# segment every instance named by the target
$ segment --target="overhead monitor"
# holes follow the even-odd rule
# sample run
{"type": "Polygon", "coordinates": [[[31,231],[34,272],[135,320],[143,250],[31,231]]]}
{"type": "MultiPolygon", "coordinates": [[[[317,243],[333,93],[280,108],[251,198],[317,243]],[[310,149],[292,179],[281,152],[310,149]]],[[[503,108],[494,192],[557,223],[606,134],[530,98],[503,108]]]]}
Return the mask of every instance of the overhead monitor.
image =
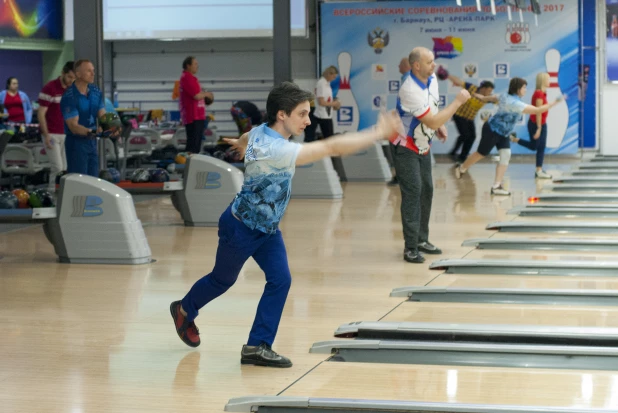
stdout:
{"type": "MultiPolygon", "coordinates": [[[[240,38],[273,37],[273,0],[180,0],[174,3],[167,0],[104,0],[103,5],[104,40],[141,40],[145,39],[162,40],[170,40],[212,38],[240,38]]],[[[307,35],[307,13],[306,0],[290,0],[291,12],[291,35],[303,37],[307,35]]],[[[65,40],[73,40],[73,0],[65,0],[65,40]]]]}

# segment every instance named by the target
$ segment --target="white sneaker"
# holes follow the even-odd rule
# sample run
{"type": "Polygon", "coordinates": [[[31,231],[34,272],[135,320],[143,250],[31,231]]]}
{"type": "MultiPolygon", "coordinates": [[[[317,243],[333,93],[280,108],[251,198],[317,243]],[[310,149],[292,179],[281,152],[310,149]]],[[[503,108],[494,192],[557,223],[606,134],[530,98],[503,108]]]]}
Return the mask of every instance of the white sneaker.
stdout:
{"type": "Polygon", "coordinates": [[[492,186],[491,193],[493,195],[498,195],[507,196],[511,195],[511,193],[503,188],[501,184],[500,186],[495,188],[493,187],[492,186]]]}
{"type": "Polygon", "coordinates": [[[552,177],[551,175],[546,172],[542,170],[540,171],[535,172],[535,178],[542,179],[551,179],[552,177]]]}

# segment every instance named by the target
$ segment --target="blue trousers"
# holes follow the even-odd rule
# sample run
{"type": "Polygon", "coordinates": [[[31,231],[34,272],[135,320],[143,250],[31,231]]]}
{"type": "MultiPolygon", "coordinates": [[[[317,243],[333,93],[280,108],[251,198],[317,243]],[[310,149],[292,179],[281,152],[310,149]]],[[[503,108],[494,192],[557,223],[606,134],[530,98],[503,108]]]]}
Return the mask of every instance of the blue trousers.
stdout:
{"type": "Polygon", "coordinates": [[[99,166],[96,139],[76,138],[69,135],[66,137],[65,146],[67,165],[67,173],[77,173],[98,177],[99,175],[99,166]]]}
{"type": "Polygon", "coordinates": [[[236,281],[245,262],[252,256],[265,273],[266,285],[258,305],[256,316],[246,345],[255,346],[265,343],[271,346],[274,341],[278,328],[291,283],[291,276],[288,264],[286,251],[282,236],[279,230],[274,234],[267,234],[257,230],[252,230],[233,216],[230,205],[221,216],[219,222],[219,241],[214,268],[211,273],[205,276],[196,282],[182,301],[182,307],[186,311],[188,321],[196,318],[200,309],[207,304],[227,291],[236,281]]]}
{"type": "Polygon", "coordinates": [[[546,146],[547,138],[547,124],[542,125],[541,133],[538,140],[532,139],[537,130],[537,126],[536,123],[529,120],[527,125],[530,138],[530,142],[522,139],[518,140],[518,144],[536,152],[536,166],[540,168],[543,164],[546,146]]]}

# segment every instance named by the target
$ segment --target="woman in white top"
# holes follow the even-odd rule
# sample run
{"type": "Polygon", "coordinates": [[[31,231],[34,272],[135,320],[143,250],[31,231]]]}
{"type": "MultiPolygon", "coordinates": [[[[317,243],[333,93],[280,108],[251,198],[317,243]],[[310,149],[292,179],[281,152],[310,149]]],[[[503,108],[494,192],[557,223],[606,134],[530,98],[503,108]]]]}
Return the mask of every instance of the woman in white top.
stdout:
{"type": "Polygon", "coordinates": [[[319,124],[323,137],[327,138],[333,135],[333,121],[332,123],[333,110],[338,110],[340,107],[340,101],[333,99],[333,93],[330,84],[338,75],[338,69],[334,66],[328,66],[324,71],[315,88],[315,98],[313,114],[310,118],[313,128],[309,131],[305,130],[305,143],[309,140],[314,140],[315,133],[315,129],[319,124]]]}

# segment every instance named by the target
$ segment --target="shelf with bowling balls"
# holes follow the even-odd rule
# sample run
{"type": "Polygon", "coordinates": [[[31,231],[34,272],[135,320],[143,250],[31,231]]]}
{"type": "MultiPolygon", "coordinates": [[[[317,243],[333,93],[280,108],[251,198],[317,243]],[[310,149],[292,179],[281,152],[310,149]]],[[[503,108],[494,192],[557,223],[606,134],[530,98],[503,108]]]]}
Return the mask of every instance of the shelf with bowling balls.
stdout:
{"type": "Polygon", "coordinates": [[[138,168],[132,173],[129,179],[121,180],[119,172],[114,167],[100,172],[98,177],[114,184],[128,192],[134,194],[155,194],[164,192],[164,184],[172,180],[168,171],[162,168],[138,168]]]}
{"type": "MultiPolygon", "coordinates": [[[[239,153],[234,150],[231,146],[223,141],[223,137],[222,136],[216,144],[204,145],[203,151],[200,155],[210,156],[228,163],[241,170],[244,170],[244,163],[239,153]]],[[[182,172],[185,167],[187,159],[194,154],[188,152],[179,152],[175,157],[173,162],[167,165],[166,169],[169,173],[182,172]]],[[[231,138],[238,138],[236,136],[231,138]]]]}
{"type": "Polygon", "coordinates": [[[16,189],[11,191],[0,191],[0,219],[5,222],[10,221],[27,220],[49,218],[55,216],[55,205],[53,196],[47,189],[38,189],[28,192],[23,189],[16,189]]]}

